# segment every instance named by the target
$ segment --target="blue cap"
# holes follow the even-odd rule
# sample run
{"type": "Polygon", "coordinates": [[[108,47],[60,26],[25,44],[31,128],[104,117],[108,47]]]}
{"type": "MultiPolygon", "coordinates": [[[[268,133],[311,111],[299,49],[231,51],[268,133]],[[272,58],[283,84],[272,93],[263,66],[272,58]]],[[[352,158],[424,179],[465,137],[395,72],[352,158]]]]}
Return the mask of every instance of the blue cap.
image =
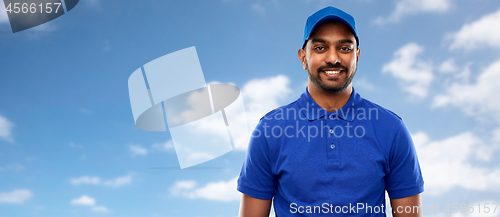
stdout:
{"type": "Polygon", "coordinates": [[[320,25],[325,22],[329,22],[333,21],[340,22],[344,24],[350,28],[356,39],[357,44],[359,47],[359,41],[354,18],[349,14],[341,10],[334,7],[329,6],[320,10],[308,17],[306,23],[304,32],[303,45],[304,47],[312,32],[320,25]]]}

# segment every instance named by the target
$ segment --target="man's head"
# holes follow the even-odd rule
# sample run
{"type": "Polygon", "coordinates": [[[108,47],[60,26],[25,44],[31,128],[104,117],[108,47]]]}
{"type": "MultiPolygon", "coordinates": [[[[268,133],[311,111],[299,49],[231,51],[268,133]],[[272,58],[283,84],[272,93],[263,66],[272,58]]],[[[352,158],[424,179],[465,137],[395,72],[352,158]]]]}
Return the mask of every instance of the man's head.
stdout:
{"type": "Polygon", "coordinates": [[[322,24],[326,22],[340,22],[344,24],[350,28],[356,39],[356,45],[359,46],[359,41],[358,37],[354,18],[349,14],[339,9],[329,6],[320,10],[309,16],[306,22],[303,39],[303,49],[314,30],[322,24]]]}
{"type": "Polygon", "coordinates": [[[303,48],[298,50],[298,55],[303,65],[303,68],[308,71],[309,77],[309,88],[316,88],[322,91],[330,93],[336,93],[344,91],[350,86],[356,71],[359,54],[359,43],[353,17],[348,14],[338,9],[331,7],[327,7],[310,16],[307,20],[304,35],[303,48]]]}

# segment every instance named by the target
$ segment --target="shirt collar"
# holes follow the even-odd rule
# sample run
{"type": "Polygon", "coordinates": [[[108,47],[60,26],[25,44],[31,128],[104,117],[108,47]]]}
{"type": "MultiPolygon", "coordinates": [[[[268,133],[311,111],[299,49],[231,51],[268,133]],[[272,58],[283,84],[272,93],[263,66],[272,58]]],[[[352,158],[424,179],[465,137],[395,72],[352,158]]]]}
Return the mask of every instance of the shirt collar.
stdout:
{"type": "Polygon", "coordinates": [[[312,98],[309,94],[307,87],[305,91],[298,100],[298,102],[302,115],[306,116],[308,120],[315,120],[323,117],[338,118],[348,121],[352,122],[355,118],[360,107],[362,102],[361,96],[355,91],[354,86],[351,95],[347,103],[340,109],[334,112],[327,111],[319,106],[312,98]]]}

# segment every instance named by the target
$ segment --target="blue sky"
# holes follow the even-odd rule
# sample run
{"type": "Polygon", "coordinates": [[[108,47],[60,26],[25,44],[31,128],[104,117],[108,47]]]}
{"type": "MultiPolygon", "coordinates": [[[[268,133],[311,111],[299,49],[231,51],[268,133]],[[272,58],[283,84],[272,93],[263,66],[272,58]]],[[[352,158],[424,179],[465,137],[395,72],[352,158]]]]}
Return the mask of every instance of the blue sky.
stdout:
{"type": "Polygon", "coordinates": [[[195,45],[206,82],[234,83],[243,91],[248,120],[251,126],[268,110],[295,100],[304,91],[307,74],[296,55],[301,43],[306,18],[317,10],[329,5],[338,7],[355,16],[359,33],[361,54],[353,86],[362,96],[395,112],[403,118],[415,142],[425,180],[424,209],[439,204],[440,212],[431,216],[500,216],[500,206],[495,214],[451,214],[443,210],[447,203],[469,204],[500,203],[500,161],[496,158],[500,151],[500,102],[497,96],[500,90],[500,2],[492,0],[465,1],[453,0],[398,0],[390,1],[360,0],[346,1],[304,0],[289,1],[279,0],[150,1],[82,0],[72,11],[48,23],[19,33],[12,33],[5,12],[0,10],[0,217],[28,216],[237,216],[240,196],[235,185],[245,154],[245,144],[218,158],[189,169],[181,170],[168,132],[144,132],[135,126],[128,95],[127,79],[137,68],[159,57],[195,45]]]}

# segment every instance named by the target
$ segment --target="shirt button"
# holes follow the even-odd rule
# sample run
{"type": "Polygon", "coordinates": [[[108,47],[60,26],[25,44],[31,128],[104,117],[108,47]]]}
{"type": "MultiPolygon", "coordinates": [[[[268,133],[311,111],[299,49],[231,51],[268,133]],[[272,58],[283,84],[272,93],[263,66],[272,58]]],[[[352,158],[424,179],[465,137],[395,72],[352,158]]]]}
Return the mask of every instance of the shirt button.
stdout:
{"type": "Polygon", "coordinates": [[[335,130],[331,129],[329,130],[330,134],[334,134],[334,131],[335,130]]]}
{"type": "Polygon", "coordinates": [[[332,115],[334,114],[330,115],[330,119],[333,120],[334,119],[334,115],[332,115]]]}
{"type": "Polygon", "coordinates": [[[335,147],[334,143],[333,145],[332,143],[330,147],[332,148],[330,149],[332,149],[336,148],[335,147]]]}

